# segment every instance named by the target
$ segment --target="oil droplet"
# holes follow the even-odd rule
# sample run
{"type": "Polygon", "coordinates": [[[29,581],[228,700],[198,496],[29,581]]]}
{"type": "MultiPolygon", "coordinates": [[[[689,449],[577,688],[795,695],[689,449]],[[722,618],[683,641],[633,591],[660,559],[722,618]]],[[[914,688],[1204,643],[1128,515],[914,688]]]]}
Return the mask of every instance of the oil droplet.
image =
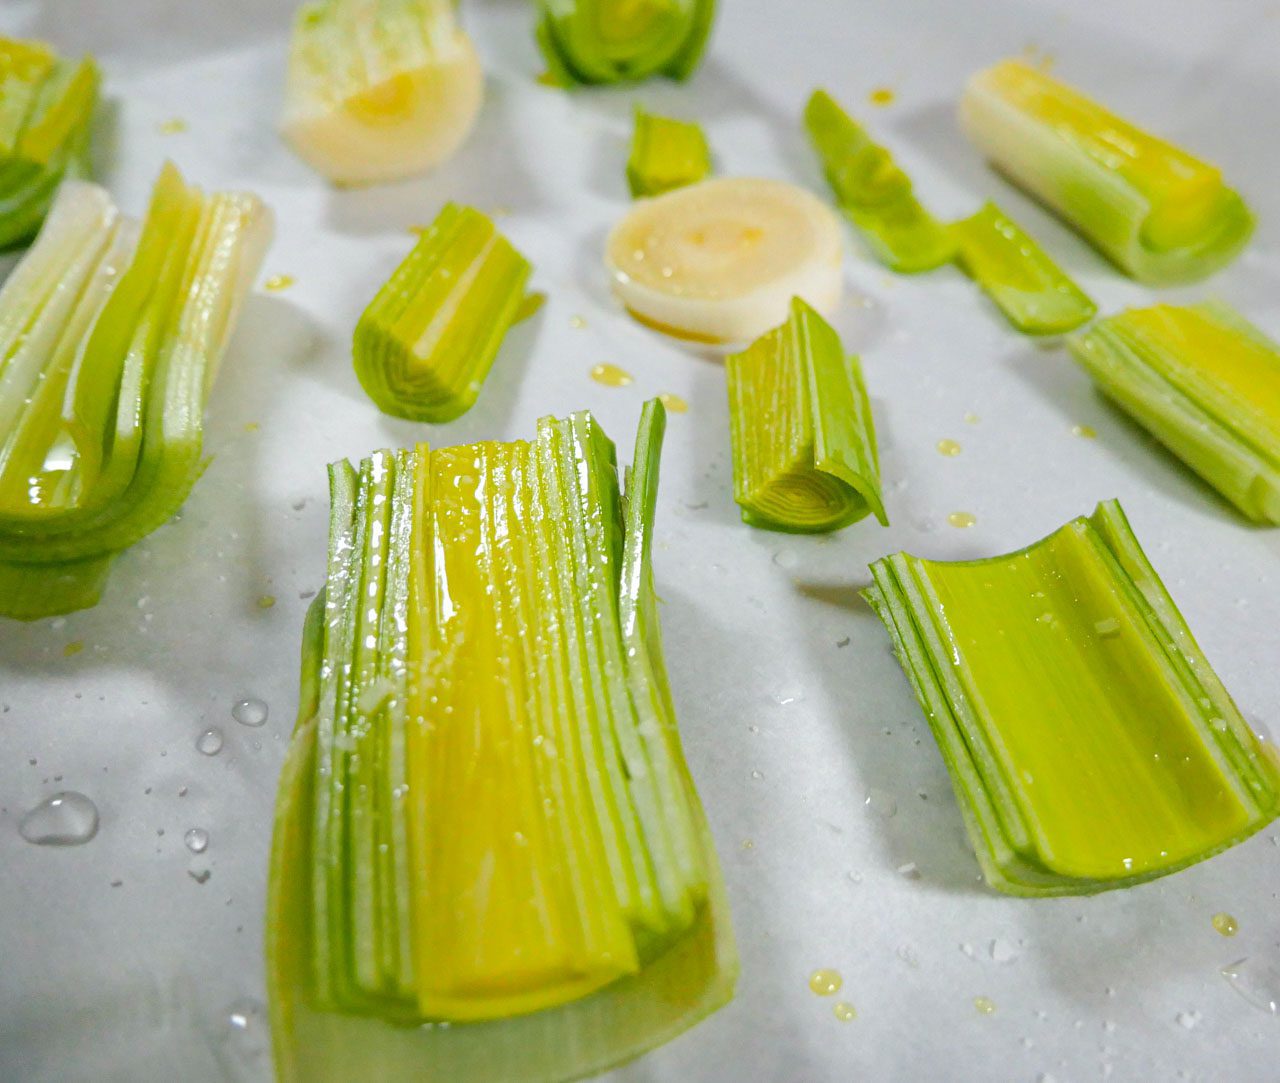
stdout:
{"type": "Polygon", "coordinates": [[[658,395],[659,400],[662,402],[667,411],[675,413],[686,413],[688,410],[688,403],[681,397],[672,393],[663,392],[658,395]]]}
{"type": "Polygon", "coordinates": [[[1220,912],[1213,915],[1212,920],[1212,924],[1215,930],[1224,937],[1231,937],[1236,935],[1239,927],[1236,919],[1228,913],[1220,912]]]}
{"type": "Polygon", "coordinates": [[[1221,973],[1237,993],[1253,1006],[1272,1014],[1280,1014],[1280,966],[1264,960],[1243,958],[1221,969],[1221,973]]]}
{"type": "Polygon", "coordinates": [[[593,380],[605,386],[614,387],[624,387],[630,385],[633,381],[631,374],[617,366],[607,363],[601,363],[592,367],[589,374],[593,380]]]}
{"type": "Polygon", "coordinates": [[[195,745],[197,751],[206,756],[212,756],[217,754],[223,746],[223,736],[220,730],[213,727],[202,732],[197,739],[195,745]]]}
{"type": "Polygon", "coordinates": [[[510,216],[512,212],[510,207],[505,205],[497,205],[492,208],[489,213],[489,217],[496,219],[506,218],[510,216]]]}
{"type": "Polygon", "coordinates": [[[1071,432],[1074,436],[1085,439],[1096,439],[1097,433],[1093,427],[1086,424],[1076,424],[1071,427],[1071,432]]]}
{"type": "Polygon", "coordinates": [[[959,455],[962,449],[961,445],[956,441],[949,439],[940,439],[936,446],[939,453],[948,457],[954,457],[959,455]]]}
{"type": "Polygon", "coordinates": [[[1177,1013],[1176,1020],[1179,1025],[1188,1030],[1195,1028],[1202,1018],[1201,1014],[1197,1011],[1186,1011],[1177,1013]]]}
{"type": "Polygon", "coordinates": [[[80,653],[84,649],[84,645],[83,641],[77,640],[66,644],[63,650],[64,657],[70,658],[80,653]]]}
{"type": "Polygon", "coordinates": [[[741,847],[744,850],[751,850],[755,848],[755,842],[750,838],[742,840],[741,847]]]}
{"type": "Polygon", "coordinates": [[[269,291],[276,292],[283,291],[294,285],[295,281],[293,276],[286,274],[276,274],[267,278],[264,283],[264,288],[269,291]]]}
{"type": "Polygon", "coordinates": [[[868,790],[864,799],[864,807],[883,819],[892,818],[899,810],[896,802],[891,795],[881,790],[872,788],[868,790]]]}
{"type": "Polygon", "coordinates": [[[840,1001],[834,1005],[833,1010],[835,1017],[842,1022],[848,1022],[854,1020],[857,1014],[854,1006],[848,1002],[840,1001]]]}
{"type": "Polygon", "coordinates": [[[246,433],[250,433],[258,431],[260,426],[258,422],[251,421],[244,424],[243,429],[246,433]]]}
{"type": "Polygon", "coordinates": [[[536,77],[536,82],[541,85],[556,88],[562,87],[561,79],[550,71],[545,71],[536,77]]]}
{"type": "Polygon", "coordinates": [[[272,608],[276,604],[276,599],[274,595],[264,594],[257,599],[257,607],[264,610],[272,608]]]}
{"type": "Polygon", "coordinates": [[[996,1006],[993,1000],[983,994],[974,998],[973,1003],[975,1008],[980,1014],[987,1015],[995,1014],[996,1006]]]}
{"type": "Polygon", "coordinates": [[[947,520],[950,525],[957,528],[969,528],[976,524],[977,520],[975,514],[965,511],[957,511],[949,514],[947,520]]]}
{"type": "Polygon", "coordinates": [[[971,425],[975,425],[979,423],[981,419],[976,413],[970,412],[966,412],[963,417],[964,422],[971,425]]]}
{"type": "Polygon", "coordinates": [[[835,994],[842,986],[842,975],[834,969],[817,969],[812,972],[809,978],[809,987],[816,995],[827,996],[835,994]]]}
{"type": "Polygon", "coordinates": [[[885,87],[878,87],[871,91],[868,97],[870,104],[877,106],[886,106],[892,103],[895,99],[895,93],[891,88],[885,87]]]}
{"type": "Polygon", "coordinates": [[[64,846],[87,843],[96,835],[99,824],[98,810],[92,801],[83,794],[72,791],[64,791],[55,794],[26,813],[19,823],[19,831],[23,839],[32,844],[64,846]]]}
{"type": "Polygon", "coordinates": [[[569,323],[571,328],[576,329],[584,329],[588,327],[588,322],[583,316],[575,314],[570,317],[569,323]]]}
{"type": "Polygon", "coordinates": [[[210,841],[208,832],[204,828],[194,827],[185,832],[184,839],[186,847],[193,853],[200,854],[206,850],[210,841]]]}
{"type": "Polygon", "coordinates": [[[160,122],[157,126],[158,133],[162,135],[169,135],[181,133],[188,130],[188,124],[185,119],[178,117],[173,117],[160,122]]]}

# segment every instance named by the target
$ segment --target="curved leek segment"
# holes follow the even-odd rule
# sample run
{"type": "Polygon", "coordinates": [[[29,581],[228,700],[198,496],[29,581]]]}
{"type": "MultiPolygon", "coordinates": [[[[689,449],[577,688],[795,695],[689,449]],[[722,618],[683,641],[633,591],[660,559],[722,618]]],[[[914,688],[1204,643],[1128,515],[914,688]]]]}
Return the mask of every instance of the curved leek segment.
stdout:
{"type": "Polygon", "coordinates": [[[873,420],[857,357],[845,355],[836,332],[809,306],[796,297],[788,321],[753,343],[746,351],[726,357],[734,472],[734,495],[744,521],[753,526],[796,533],[818,533],[842,528],[871,514],[888,526],[880,492],[880,479],[873,420]]]}
{"type": "Polygon", "coordinates": [[[945,226],[936,220],[916,199],[911,182],[885,148],[873,142],[863,128],[854,121],[825,90],[814,91],[805,108],[804,120],[809,136],[822,161],[823,170],[842,210],[861,234],[878,259],[893,270],[905,273],[924,272],[951,261],[957,246],[945,226]]]}
{"type": "Polygon", "coordinates": [[[565,1080],[607,1069],[669,1039],[730,999],[737,966],[715,854],[681,750],[661,653],[651,562],[651,536],[664,412],[656,401],[646,407],[625,492],[620,490],[614,447],[588,413],[540,421],[535,440],[376,453],[357,466],[331,466],[331,528],[326,589],[304,628],[302,706],[279,790],[268,899],[268,976],[277,1072],[284,1082],[429,1077],[464,1083],[565,1080]]]}
{"type": "Polygon", "coordinates": [[[1152,879],[1205,859],[1259,830],[1280,813],[1280,758],[1256,737],[1211,668],[1140,547],[1118,503],[1111,501],[1021,552],[984,560],[944,563],[898,554],[873,563],[874,585],[863,593],[886,625],[949,768],[978,859],[990,886],[1020,896],[1087,894],[1152,879]]]}
{"type": "Polygon", "coordinates": [[[1067,341],[1073,355],[1110,397],[1251,520],[1280,525],[1280,347],[1224,302],[1209,302],[1184,307],[1167,305],[1128,311],[1103,319],[1067,341]]]}
{"type": "Polygon", "coordinates": [[[483,98],[483,74],[473,44],[458,24],[454,0],[313,0],[298,9],[291,41],[282,131],[285,137],[311,166],[338,185],[359,185],[397,179],[434,168],[454,154],[473,127],[483,98]]]}
{"type": "Polygon", "coordinates": [[[253,195],[199,192],[170,165],[162,170],[142,225],[122,218],[103,189],[83,182],[65,182],[38,238],[0,291],[0,580],[0,614],[30,619],[95,604],[111,557],[163,524],[178,510],[204,465],[201,449],[204,403],[223,350],[270,234],[269,215],[253,195]]]}
{"type": "Polygon", "coordinates": [[[635,126],[627,169],[628,184],[633,197],[652,196],[705,179],[712,171],[710,152],[705,136],[699,126],[693,123],[656,115],[637,107],[635,115],[635,126]]]}
{"type": "Polygon", "coordinates": [[[560,86],[630,82],[661,74],[682,81],[692,74],[700,61],[715,17],[715,0],[540,0],[541,14],[537,29],[538,44],[548,66],[548,80],[560,86]]]}
{"type": "Polygon", "coordinates": [[[97,100],[100,77],[97,66],[90,56],[74,61],[60,57],[48,46],[39,42],[0,38],[0,249],[27,242],[38,230],[64,177],[88,176],[91,126],[97,100]]]}
{"type": "Polygon", "coordinates": [[[1226,186],[1217,167],[1201,161],[1117,117],[1083,95],[1024,62],[1009,59],[974,75],[965,90],[960,105],[961,122],[970,137],[1000,171],[1052,209],[1126,273],[1146,284],[1170,284],[1201,279],[1231,261],[1251,236],[1254,219],[1239,194],[1226,186]]]}
{"type": "Polygon", "coordinates": [[[355,371],[365,391],[384,413],[413,420],[441,423],[458,417],[473,405],[510,326],[523,316],[525,285],[532,267],[478,210],[448,203],[364,312],[355,329],[353,356],[355,371]]]}
{"type": "Polygon", "coordinates": [[[1020,332],[1037,335],[1065,333],[1090,320],[1096,314],[1096,307],[1088,297],[1044,252],[1039,245],[993,204],[988,202],[974,216],[952,224],[951,230],[958,246],[958,263],[976,281],[1020,332]]]}

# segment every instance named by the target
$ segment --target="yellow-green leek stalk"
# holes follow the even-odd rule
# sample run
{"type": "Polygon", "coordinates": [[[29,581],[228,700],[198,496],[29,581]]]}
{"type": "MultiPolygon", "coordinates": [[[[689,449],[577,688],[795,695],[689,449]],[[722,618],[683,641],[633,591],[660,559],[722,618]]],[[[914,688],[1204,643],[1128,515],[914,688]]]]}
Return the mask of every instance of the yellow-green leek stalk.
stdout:
{"type": "Polygon", "coordinates": [[[710,152],[705,136],[699,126],[693,123],[649,113],[638,107],[635,112],[635,126],[627,168],[627,177],[631,195],[636,198],[655,195],[705,179],[712,171],[710,152]]]}

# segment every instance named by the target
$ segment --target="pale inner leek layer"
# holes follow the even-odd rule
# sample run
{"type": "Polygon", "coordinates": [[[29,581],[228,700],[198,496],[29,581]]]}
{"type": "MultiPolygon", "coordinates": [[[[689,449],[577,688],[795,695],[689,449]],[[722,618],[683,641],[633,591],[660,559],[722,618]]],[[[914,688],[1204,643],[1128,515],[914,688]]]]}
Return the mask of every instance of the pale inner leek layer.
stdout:
{"type": "Polygon", "coordinates": [[[1163,284],[1201,279],[1229,262],[1246,243],[1253,229],[1253,217],[1239,195],[1225,185],[1219,169],[1134,126],[1039,69],[1018,60],[1006,60],[971,77],[961,101],[961,120],[970,137],[1001,171],[1053,209],[1123,270],[1140,281],[1163,284]]]}
{"type": "Polygon", "coordinates": [[[912,183],[885,148],[873,142],[863,128],[855,122],[825,90],[814,91],[806,106],[803,121],[822,162],[823,170],[842,210],[856,227],[879,260],[895,271],[911,273],[929,270],[951,261],[955,253],[955,243],[945,226],[936,220],[916,199],[912,183]]]}
{"type": "Polygon", "coordinates": [[[846,357],[836,332],[807,304],[795,298],[789,319],[741,352],[726,358],[734,471],[734,494],[745,522],[763,528],[795,532],[820,532],[838,529],[873,513],[885,525],[873,420],[857,357],[846,357]]]}
{"type": "Polygon", "coordinates": [[[691,75],[702,57],[715,15],[715,0],[541,0],[537,39],[547,65],[549,80],[562,86],[631,82],[662,74],[681,81],[691,75]]]}
{"type": "Polygon", "coordinates": [[[987,203],[974,216],[952,224],[951,230],[958,246],[958,263],[977,282],[1018,330],[1028,334],[1059,334],[1072,330],[1091,319],[1097,311],[1095,305],[1067,275],[1048,257],[1038,244],[992,203],[987,203]]]}
{"type": "Polygon", "coordinates": [[[710,150],[702,130],[694,123],[652,114],[637,108],[635,116],[635,128],[626,172],[632,197],[655,196],[667,191],[703,180],[711,173],[710,150]]]}
{"type": "Polygon", "coordinates": [[[612,230],[606,244],[606,260],[618,297],[637,320],[679,337],[714,343],[747,343],[786,319],[792,297],[799,296],[820,312],[830,315],[842,296],[842,244],[838,219],[817,199],[801,188],[779,181],[743,178],[716,178],[677,189],[636,204],[612,230]]]}
{"type": "Polygon", "coordinates": [[[369,305],[356,326],[353,351],[354,367],[362,386],[380,409],[397,417],[440,423],[458,417],[473,405],[511,324],[521,317],[522,301],[531,266],[502,236],[489,218],[475,209],[448,203],[369,305]]]}
{"type": "Polygon", "coordinates": [[[455,153],[474,125],[483,97],[483,74],[473,44],[458,24],[454,0],[314,0],[298,9],[290,49],[283,133],[300,155],[323,175],[338,184],[353,185],[392,180],[434,168],[455,153]]]}
{"type": "Polygon", "coordinates": [[[277,1063],[282,1080],[419,1077],[424,1063],[440,1078],[458,1081],[567,1080],[631,1058],[690,1025],[729,998],[737,969],[713,850],[679,744],[662,658],[649,554],[664,413],[657,402],[647,405],[626,492],[621,493],[613,446],[587,413],[540,421],[535,440],[375,454],[356,468],[342,462],[331,468],[332,507],[329,566],[323,607],[308,623],[302,711],[281,790],[270,886],[269,969],[277,1063]],[[461,1025],[411,1028],[402,1024],[435,1021],[461,1025]]]}
{"type": "Polygon", "coordinates": [[[36,242],[0,290],[0,582],[0,614],[31,619],[95,603],[110,558],[168,520],[178,510],[204,465],[201,450],[204,404],[228,336],[257,269],[270,234],[269,214],[253,195],[204,193],[186,184],[175,168],[166,165],[156,184],[142,225],[122,218],[103,189],[83,182],[65,183],[36,242]]]}
{"type": "Polygon", "coordinates": [[[1209,302],[1187,306],[1161,305],[1121,313],[1099,321],[1068,341],[1074,356],[1086,368],[1100,388],[1252,520],[1280,524],[1280,347],[1224,302],[1209,302]]]}
{"type": "Polygon", "coordinates": [[[1280,758],[1257,738],[1220,683],[1141,549],[1117,503],[1109,502],[1023,551],[986,560],[942,564],[898,553],[871,566],[876,584],[865,594],[886,625],[948,764],[983,871],[992,886],[1015,894],[1043,895],[1098,892],[1163,875],[1210,856],[1265,826],[1280,812],[1280,758]]]}

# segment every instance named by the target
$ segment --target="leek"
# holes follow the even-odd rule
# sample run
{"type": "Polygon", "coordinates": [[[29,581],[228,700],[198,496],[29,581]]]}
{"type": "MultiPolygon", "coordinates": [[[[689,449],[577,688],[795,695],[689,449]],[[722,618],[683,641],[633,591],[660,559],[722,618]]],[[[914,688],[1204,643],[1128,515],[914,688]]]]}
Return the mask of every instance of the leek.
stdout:
{"type": "Polygon", "coordinates": [[[877,258],[895,272],[914,273],[929,270],[951,261],[956,251],[955,242],[945,226],[936,220],[917,200],[911,182],[885,148],[873,142],[863,128],[847,115],[825,90],[814,91],[805,108],[804,119],[810,138],[822,161],[824,172],[842,210],[861,234],[877,258]]]}
{"type": "Polygon", "coordinates": [[[162,170],[141,226],[120,216],[104,189],[84,182],[65,182],[35,243],[0,292],[0,615],[31,619],[95,604],[112,557],[164,523],[178,510],[205,463],[201,449],[203,408],[225,344],[261,259],[270,232],[269,215],[253,195],[200,193],[169,164],[162,170]]]}
{"type": "Polygon", "coordinates": [[[704,134],[696,124],[653,114],[637,107],[635,115],[635,127],[627,169],[629,188],[633,197],[652,196],[705,179],[711,172],[710,151],[704,134]]]}
{"type": "Polygon", "coordinates": [[[1059,334],[1072,330],[1091,319],[1097,311],[1094,304],[1030,237],[992,203],[986,203],[975,215],[950,226],[958,246],[958,263],[977,282],[1018,330],[1028,334],[1059,334]]]}
{"type": "Polygon", "coordinates": [[[537,27],[537,42],[548,67],[547,80],[561,86],[631,82],[662,74],[681,81],[689,77],[701,60],[715,16],[715,0],[540,0],[540,17],[537,27]]]}
{"type": "Polygon", "coordinates": [[[313,0],[298,9],[291,41],[282,132],[298,153],[315,169],[337,184],[352,185],[392,180],[435,168],[455,153],[473,127],[483,99],[483,74],[473,44],[459,25],[454,0],[313,0]]]}
{"type": "Polygon", "coordinates": [[[355,331],[353,354],[355,371],[368,396],[386,413],[413,420],[443,422],[456,418],[473,405],[510,326],[522,316],[525,284],[532,268],[481,212],[448,203],[361,316],[355,331]]]}
{"type": "Polygon", "coordinates": [[[726,358],[735,494],[744,521],[756,527],[801,533],[837,530],[873,513],[882,524],[889,525],[882,502],[873,419],[857,357],[845,356],[837,334],[813,309],[798,298],[793,300],[789,319],[744,350],[726,358]]]}
{"type": "Polygon", "coordinates": [[[38,231],[63,178],[89,176],[89,144],[100,79],[97,66],[90,56],[74,61],[60,57],[48,46],[39,42],[0,38],[0,249],[28,242],[38,231]]]}
{"type": "Polygon", "coordinates": [[[662,659],[650,556],[663,409],[653,401],[646,406],[625,491],[620,491],[614,448],[588,413],[540,421],[535,440],[373,454],[358,466],[334,464],[328,577],[304,629],[302,703],[280,786],[269,883],[267,942],[269,991],[278,1078],[285,1081],[439,1077],[454,1083],[569,1080],[621,1063],[672,1037],[730,999],[737,965],[714,850],[682,753],[662,659]]]}
{"type": "Polygon", "coordinates": [[[977,856],[990,886],[1013,894],[1032,896],[1091,893],[1149,880],[1205,859],[1259,830],[1280,813],[1280,758],[1256,737],[1217,678],[1134,536],[1118,503],[1109,501],[1021,552],[984,560],[949,563],[924,560],[901,553],[873,563],[874,585],[863,593],[885,624],[948,766],[977,856]]]}
{"type": "Polygon", "coordinates": [[[1255,223],[1241,196],[1225,185],[1219,170],[1121,119],[1083,95],[1024,62],[1009,59],[974,75],[962,95],[961,122],[974,142],[1002,173],[1050,207],[1128,275],[1147,284],[1169,284],[1201,279],[1231,261],[1248,240],[1255,223]]]}
{"type": "Polygon", "coordinates": [[[1224,302],[1209,302],[1186,306],[1160,305],[1121,313],[1101,320],[1067,342],[1072,352],[1102,390],[1250,519],[1280,525],[1280,347],[1224,302]]]}

